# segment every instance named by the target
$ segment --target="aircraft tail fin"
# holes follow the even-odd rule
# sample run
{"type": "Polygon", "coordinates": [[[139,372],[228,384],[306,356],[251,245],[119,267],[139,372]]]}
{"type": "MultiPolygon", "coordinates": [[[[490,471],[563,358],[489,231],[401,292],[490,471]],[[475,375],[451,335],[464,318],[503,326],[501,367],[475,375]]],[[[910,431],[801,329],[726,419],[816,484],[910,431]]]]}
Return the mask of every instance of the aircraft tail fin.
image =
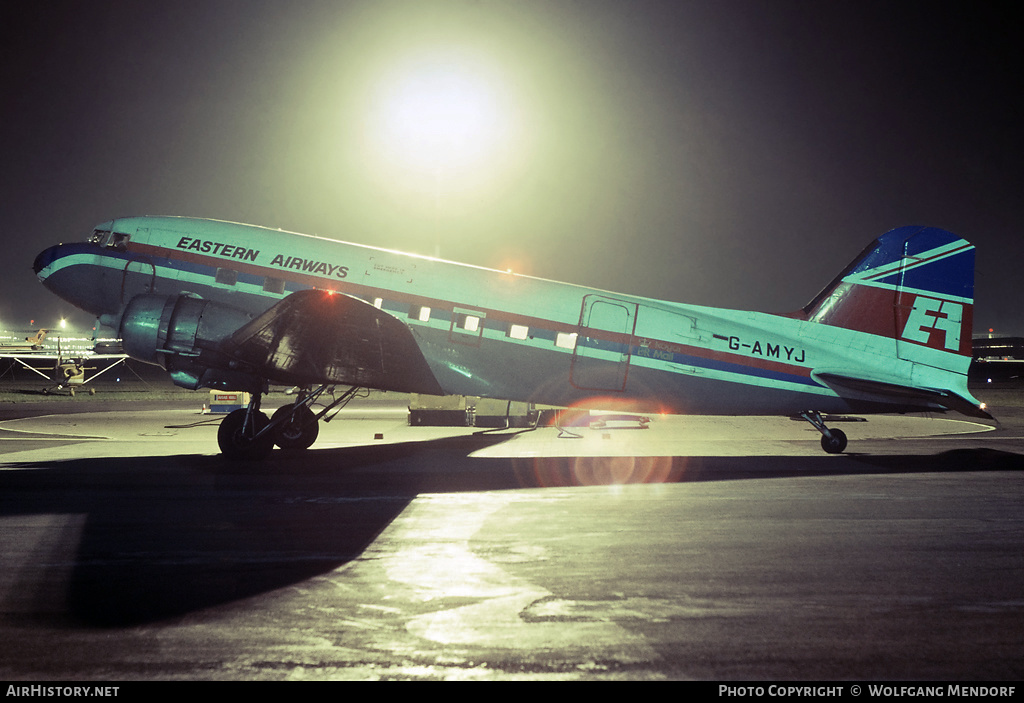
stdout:
{"type": "Polygon", "coordinates": [[[965,373],[972,351],[973,290],[974,286],[974,246],[948,231],[934,228],[911,226],[892,230],[875,240],[828,286],[797,314],[802,319],[896,339],[898,357],[965,373]],[[967,358],[954,361],[949,355],[967,358]]]}
{"type": "MultiPolygon", "coordinates": [[[[892,362],[911,362],[891,364],[889,355],[874,360],[874,373],[823,368],[814,372],[817,378],[834,389],[926,407],[944,408],[977,417],[992,418],[968,389],[967,377],[972,355],[972,336],[974,269],[974,246],[950,232],[935,228],[903,227],[882,235],[858,256],[837,278],[796,315],[804,320],[892,339],[892,362]],[[886,374],[886,366],[893,368],[893,374],[886,374]]],[[[835,338],[841,344],[842,334],[835,338]]]]}

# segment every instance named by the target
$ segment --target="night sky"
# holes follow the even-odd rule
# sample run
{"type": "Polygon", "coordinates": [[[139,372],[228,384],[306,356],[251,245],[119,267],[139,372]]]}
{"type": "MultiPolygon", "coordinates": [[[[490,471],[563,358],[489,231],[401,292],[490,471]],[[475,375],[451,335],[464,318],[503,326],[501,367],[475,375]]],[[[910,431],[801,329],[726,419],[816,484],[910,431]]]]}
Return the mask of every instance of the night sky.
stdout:
{"type": "Polygon", "coordinates": [[[679,2],[577,0],[463,0],[406,2],[221,0],[46,2],[0,2],[3,161],[2,204],[5,252],[0,280],[0,329],[54,324],[63,314],[85,329],[93,322],[43,289],[30,269],[35,254],[52,243],[85,239],[96,223],[127,215],[185,215],[245,222],[429,255],[640,295],[706,305],[781,312],[801,308],[876,236],[898,225],[923,224],[949,229],[977,245],[975,329],[1023,335],[1024,113],[1024,23],[1012,4],[742,0],[679,2]],[[501,104],[502,141],[485,160],[466,165],[405,163],[380,134],[389,89],[418,66],[452,68],[480,78],[501,104]]]}

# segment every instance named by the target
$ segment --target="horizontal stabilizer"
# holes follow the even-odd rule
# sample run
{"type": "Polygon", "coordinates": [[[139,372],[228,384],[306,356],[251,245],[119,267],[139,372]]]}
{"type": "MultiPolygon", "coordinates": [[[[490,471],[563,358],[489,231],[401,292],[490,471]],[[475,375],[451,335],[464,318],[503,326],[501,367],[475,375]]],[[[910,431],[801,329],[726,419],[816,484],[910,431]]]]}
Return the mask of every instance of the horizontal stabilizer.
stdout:
{"type": "Polygon", "coordinates": [[[967,416],[990,420],[994,419],[981,405],[948,390],[917,388],[856,377],[830,372],[815,372],[814,376],[838,392],[851,391],[875,397],[882,402],[905,404],[909,407],[919,407],[923,410],[939,408],[955,411],[967,416]]]}

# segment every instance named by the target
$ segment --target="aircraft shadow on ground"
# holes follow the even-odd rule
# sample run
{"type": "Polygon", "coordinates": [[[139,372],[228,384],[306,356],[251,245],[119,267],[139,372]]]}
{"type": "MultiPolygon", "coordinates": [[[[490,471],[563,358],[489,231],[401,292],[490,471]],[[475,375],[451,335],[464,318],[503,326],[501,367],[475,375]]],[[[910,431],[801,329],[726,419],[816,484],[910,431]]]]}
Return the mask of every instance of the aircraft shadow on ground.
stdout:
{"type": "Polygon", "coordinates": [[[263,462],[230,462],[215,456],[187,455],[12,463],[0,475],[0,516],[72,514],[84,515],[71,569],[44,566],[61,561],[48,553],[34,553],[34,576],[21,577],[17,588],[34,589],[54,578],[65,579],[67,624],[112,627],[154,622],[275,590],[331,571],[355,559],[420,493],[473,491],[651,482],[682,482],[905,473],[1021,470],[1023,456],[989,449],[966,449],[925,456],[880,456],[588,458],[474,458],[471,453],[505,440],[497,434],[408,443],[306,451],[296,454],[278,452],[263,462]]]}

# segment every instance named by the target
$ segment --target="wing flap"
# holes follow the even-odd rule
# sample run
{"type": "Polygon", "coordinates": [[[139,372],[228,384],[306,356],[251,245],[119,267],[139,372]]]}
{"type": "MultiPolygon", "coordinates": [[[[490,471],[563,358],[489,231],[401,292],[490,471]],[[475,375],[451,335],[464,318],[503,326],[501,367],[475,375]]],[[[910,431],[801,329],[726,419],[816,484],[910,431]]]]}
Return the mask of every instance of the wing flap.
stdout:
{"type": "Polygon", "coordinates": [[[307,290],[294,293],[242,327],[221,343],[220,351],[274,382],[296,385],[316,385],[324,383],[340,383],[379,389],[439,395],[443,393],[414,339],[410,328],[391,315],[361,300],[342,294],[320,290],[307,290]]]}

